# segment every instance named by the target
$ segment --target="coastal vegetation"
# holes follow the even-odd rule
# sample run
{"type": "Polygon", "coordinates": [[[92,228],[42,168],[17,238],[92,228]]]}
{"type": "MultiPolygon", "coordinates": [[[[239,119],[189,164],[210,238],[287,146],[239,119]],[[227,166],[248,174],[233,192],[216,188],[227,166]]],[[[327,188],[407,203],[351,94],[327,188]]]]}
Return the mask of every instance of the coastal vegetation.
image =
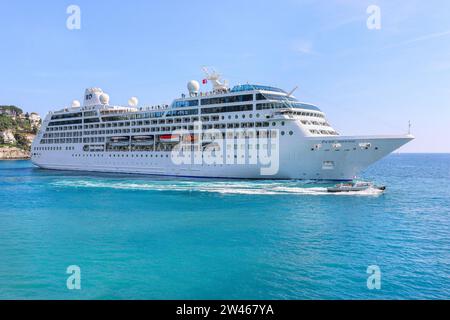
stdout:
{"type": "Polygon", "coordinates": [[[41,119],[37,113],[24,113],[22,109],[13,105],[0,106],[0,159],[16,158],[18,156],[28,158],[32,142],[39,129],[41,123],[41,119]]]}

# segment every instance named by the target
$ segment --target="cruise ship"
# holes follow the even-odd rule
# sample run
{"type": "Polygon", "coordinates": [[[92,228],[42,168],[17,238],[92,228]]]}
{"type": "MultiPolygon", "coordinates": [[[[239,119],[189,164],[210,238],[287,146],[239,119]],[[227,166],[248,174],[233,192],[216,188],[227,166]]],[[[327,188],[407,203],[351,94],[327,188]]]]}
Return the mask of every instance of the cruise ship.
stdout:
{"type": "Polygon", "coordinates": [[[244,179],[297,179],[320,180],[353,180],[365,168],[413,139],[412,135],[348,136],[342,135],[331,126],[324,112],[315,105],[299,101],[293,94],[294,90],[289,92],[272,86],[249,84],[239,84],[231,87],[216,72],[205,69],[206,76],[202,83],[212,88],[205,92],[200,91],[200,83],[194,80],[188,82],[188,92],[175,99],[172,103],[149,106],[139,106],[137,98],[131,98],[127,106],[110,105],[108,95],[99,88],[86,89],[83,104],[74,99],[72,106],[48,113],[43,121],[41,128],[32,145],[32,163],[41,168],[49,169],[189,177],[244,179]]]}

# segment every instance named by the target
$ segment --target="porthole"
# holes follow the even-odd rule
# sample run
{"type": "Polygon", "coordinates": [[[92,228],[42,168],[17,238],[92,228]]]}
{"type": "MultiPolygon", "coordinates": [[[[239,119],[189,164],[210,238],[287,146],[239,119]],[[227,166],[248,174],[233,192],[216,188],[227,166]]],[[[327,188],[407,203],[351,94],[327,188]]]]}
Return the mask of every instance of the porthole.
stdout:
{"type": "Polygon", "coordinates": [[[285,134],[285,132],[283,131],[281,131],[281,135],[284,136],[285,134]]]}
{"type": "Polygon", "coordinates": [[[289,131],[289,135],[293,135],[293,131],[289,131]]]}

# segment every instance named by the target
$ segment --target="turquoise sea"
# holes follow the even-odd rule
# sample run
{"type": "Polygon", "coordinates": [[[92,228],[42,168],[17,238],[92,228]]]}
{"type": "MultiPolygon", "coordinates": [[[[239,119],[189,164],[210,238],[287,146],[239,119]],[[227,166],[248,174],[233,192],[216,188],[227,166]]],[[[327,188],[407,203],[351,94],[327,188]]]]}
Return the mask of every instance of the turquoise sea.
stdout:
{"type": "Polygon", "coordinates": [[[324,184],[294,181],[244,181],[171,179],[130,175],[97,174],[50,171],[35,168],[29,161],[0,161],[0,299],[321,299],[450,299],[450,154],[393,154],[372,166],[361,175],[363,180],[387,185],[386,193],[381,195],[370,192],[361,194],[335,195],[324,192],[324,184]],[[69,290],[66,286],[66,267],[77,264],[81,270],[81,290],[69,290]],[[369,265],[378,265],[381,271],[381,289],[368,290],[366,283],[369,265]]]}

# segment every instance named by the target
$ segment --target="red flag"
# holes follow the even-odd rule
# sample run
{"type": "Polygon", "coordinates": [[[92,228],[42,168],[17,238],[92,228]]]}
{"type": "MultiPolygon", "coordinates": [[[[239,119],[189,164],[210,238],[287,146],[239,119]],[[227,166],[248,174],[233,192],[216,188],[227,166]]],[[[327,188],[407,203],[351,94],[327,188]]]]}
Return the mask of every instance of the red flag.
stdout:
{"type": "Polygon", "coordinates": [[[206,84],[207,83],[207,79],[203,79],[202,82],[202,84],[206,84]]]}

